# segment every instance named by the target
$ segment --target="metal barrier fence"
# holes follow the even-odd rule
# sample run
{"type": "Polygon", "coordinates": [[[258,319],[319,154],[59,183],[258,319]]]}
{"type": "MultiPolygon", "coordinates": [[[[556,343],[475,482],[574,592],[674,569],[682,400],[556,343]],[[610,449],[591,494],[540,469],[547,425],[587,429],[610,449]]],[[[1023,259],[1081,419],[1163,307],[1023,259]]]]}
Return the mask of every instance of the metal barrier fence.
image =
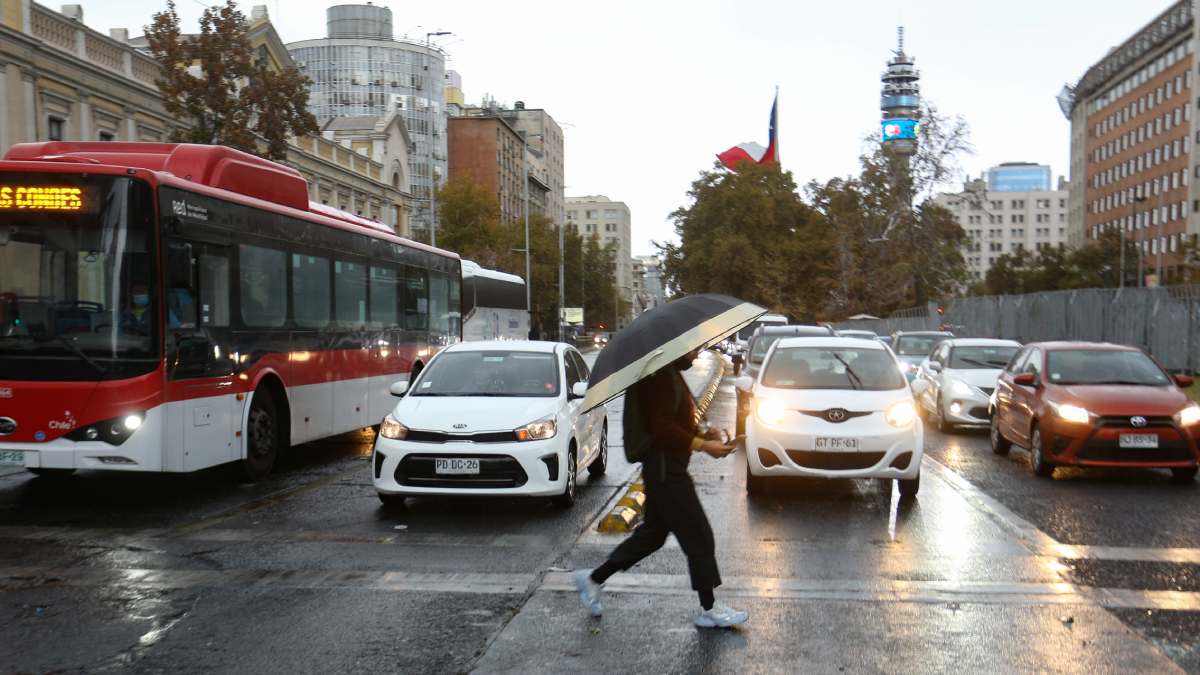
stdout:
{"type": "Polygon", "coordinates": [[[1169,370],[1195,372],[1200,370],[1200,285],[1161,288],[1089,289],[1045,292],[1021,295],[967,297],[944,304],[944,315],[937,314],[937,304],[900,311],[885,319],[835,322],[835,327],[865,329],[884,335],[897,331],[934,330],[946,326],[960,337],[991,337],[1017,340],[1023,343],[1053,340],[1103,341],[1138,346],[1154,356],[1169,370]]]}

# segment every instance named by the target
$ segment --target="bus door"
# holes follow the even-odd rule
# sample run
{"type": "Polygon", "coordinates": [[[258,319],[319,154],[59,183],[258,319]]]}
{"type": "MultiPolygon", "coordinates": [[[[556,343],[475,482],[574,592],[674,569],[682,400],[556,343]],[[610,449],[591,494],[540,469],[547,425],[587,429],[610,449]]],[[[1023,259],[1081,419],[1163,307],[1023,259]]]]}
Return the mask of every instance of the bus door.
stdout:
{"type": "Polygon", "coordinates": [[[235,433],[240,427],[244,402],[239,400],[233,383],[238,355],[231,352],[230,311],[230,251],[226,246],[172,239],[165,241],[164,290],[166,305],[166,350],[168,369],[168,437],[165,455],[168,468],[189,471],[240,459],[240,443],[235,433]]]}

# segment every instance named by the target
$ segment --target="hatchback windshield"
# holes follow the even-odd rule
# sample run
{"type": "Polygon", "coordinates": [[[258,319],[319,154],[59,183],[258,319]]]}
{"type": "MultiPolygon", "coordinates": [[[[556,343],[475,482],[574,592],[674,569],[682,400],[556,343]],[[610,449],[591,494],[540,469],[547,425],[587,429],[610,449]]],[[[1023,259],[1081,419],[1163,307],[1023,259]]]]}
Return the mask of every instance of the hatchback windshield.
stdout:
{"type": "Polygon", "coordinates": [[[762,336],[755,339],[753,345],[750,356],[750,361],[756,364],[761,363],[769,349],[781,336],[762,336]]]}
{"type": "Polygon", "coordinates": [[[1005,367],[1019,348],[1015,346],[956,346],[951,351],[949,363],[949,369],[1001,369],[1005,367]]]}
{"type": "Polygon", "coordinates": [[[903,356],[927,356],[937,344],[949,338],[945,336],[931,336],[910,335],[897,337],[893,346],[897,354],[903,356]]]}
{"type": "Polygon", "coordinates": [[[1170,384],[1170,379],[1151,359],[1141,352],[1134,351],[1074,350],[1050,351],[1047,358],[1047,371],[1049,379],[1054,384],[1069,385],[1127,384],[1132,385],[1163,386],[1170,384]]]}
{"type": "Polygon", "coordinates": [[[768,387],[787,389],[842,389],[891,390],[905,387],[906,381],[890,355],[883,349],[866,349],[815,347],[778,348],[767,365],[762,384],[768,387]]]}
{"type": "Polygon", "coordinates": [[[128,377],[152,371],[158,363],[159,326],[151,198],[148,185],[125,177],[55,173],[5,173],[0,173],[0,321],[0,378],[18,380],[89,380],[128,377]]]}
{"type": "Polygon", "coordinates": [[[556,357],[549,353],[513,351],[459,351],[445,353],[431,363],[421,376],[412,395],[417,396],[486,396],[509,397],[553,397],[559,395],[559,380],[556,357]]]}

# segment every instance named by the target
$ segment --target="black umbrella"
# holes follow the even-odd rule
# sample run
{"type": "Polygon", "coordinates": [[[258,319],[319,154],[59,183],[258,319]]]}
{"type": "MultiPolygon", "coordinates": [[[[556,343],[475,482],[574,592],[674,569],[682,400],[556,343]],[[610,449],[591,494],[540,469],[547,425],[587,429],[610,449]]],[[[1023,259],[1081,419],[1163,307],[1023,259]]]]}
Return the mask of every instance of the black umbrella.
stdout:
{"type": "Polygon", "coordinates": [[[599,355],[591,373],[583,410],[590,410],[618,396],[636,383],[689,352],[712,344],[753,321],[768,311],[758,306],[729,296],[714,294],[702,294],[682,297],[648,311],[617,333],[599,355]]]}

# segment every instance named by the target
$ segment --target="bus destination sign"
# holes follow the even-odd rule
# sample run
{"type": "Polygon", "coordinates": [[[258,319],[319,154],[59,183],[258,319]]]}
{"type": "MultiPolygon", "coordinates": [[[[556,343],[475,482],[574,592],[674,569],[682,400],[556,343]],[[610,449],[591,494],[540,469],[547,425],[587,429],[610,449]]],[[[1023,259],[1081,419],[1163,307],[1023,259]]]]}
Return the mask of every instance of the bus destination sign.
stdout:
{"type": "Polygon", "coordinates": [[[0,184],[0,211],[81,211],[84,207],[84,192],[81,187],[40,185],[32,186],[0,184]]]}

